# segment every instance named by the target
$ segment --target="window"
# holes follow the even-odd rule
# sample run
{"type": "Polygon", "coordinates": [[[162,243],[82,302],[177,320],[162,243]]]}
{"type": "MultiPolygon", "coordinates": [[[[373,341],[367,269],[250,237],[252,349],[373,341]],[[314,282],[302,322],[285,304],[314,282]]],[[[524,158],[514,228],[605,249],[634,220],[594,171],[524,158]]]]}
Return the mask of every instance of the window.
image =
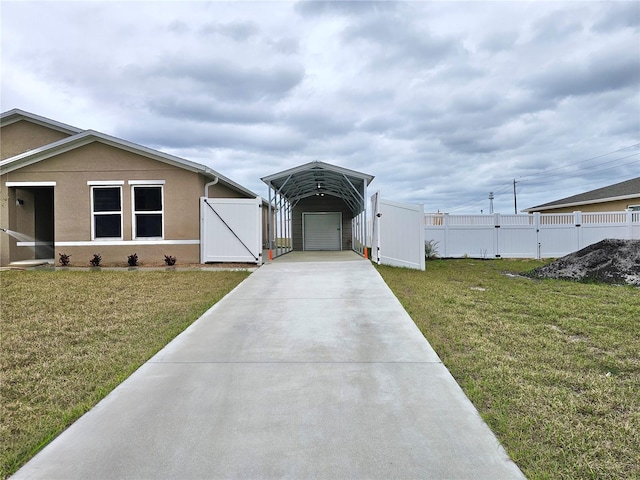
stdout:
{"type": "Polygon", "coordinates": [[[134,238],[163,238],[163,187],[155,185],[133,185],[132,190],[133,214],[133,234],[134,238]]]}
{"type": "Polygon", "coordinates": [[[628,207],[627,208],[632,211],[640,211],[640,205],[628,205],[628,207]]]}
{"type": "Polygon", "coordinates": [[[113,238],[122,239],[122,190],[120,186],[92,186],[92,239],[98,239],[113,238]]]}

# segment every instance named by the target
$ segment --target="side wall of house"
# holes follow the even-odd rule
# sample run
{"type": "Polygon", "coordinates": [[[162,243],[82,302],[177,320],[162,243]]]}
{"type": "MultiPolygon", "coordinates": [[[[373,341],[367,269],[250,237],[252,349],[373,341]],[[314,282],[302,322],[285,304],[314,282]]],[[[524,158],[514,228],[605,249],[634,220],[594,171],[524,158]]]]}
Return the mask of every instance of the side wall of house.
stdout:
{"type": "MultiPolygon", "coordinates": [[[[98,142],[89,144],[14,171],[2,176],[0,191],[1,215],[10,215],[11,196],[15,196],[15,188],[6,188],[5,182],[55,182],[53,211],[55,254],[64,253],[72,255],[72,263],[85,266],[94,253],[100,253],[104,262],[126,262],[127,256],[136,252],[142,262],[162,262],[164,255],[176,256],[180,263],[198,263],[200,252],[200,198],[204,193],[204,185],[211,180],[203,175],[98,142]],[[133,239],[133,224],[132,181],[155,182],[163,187],[163,203],[164,239],[158,240],[133,239]],[[91,230],[93,219],[91,207],[91,181],[121,186],[122,196],[122,240],[111,241],[91,240],[91,230]]],[[[218,184],[209,188],[209,195],[217,197],[240,197],[241,193],[223,184],[218,184]]],[[[19,257],[24,257],[5,245],[6,241],[2,245],[2,265],[19,257]]],[[[14,225],[15,220],[10,217],[3,227],[28,229],[32,227],[14,225]]],[[[26,203],[15,208],[28,207],[26,203]]]]}
{"type": "Polygon", "coordinates": [[[0,160],[2,160],[54,142],[68,137],[71,135],[24,120],[20,120],[11,124],[3,126],[0,130],[0,136],[2,142],[0,152],[0,160]]]}
{"type": "Polygon", "coordinates": [[[342,212],[342,250],[352,250],[352,223],[351,225],[352,215],[351,211],[345,202],[340,198],[327,195],[323,196],[314,196],[316,195],[300,200],[293,210],[292,221],[293,250],[303,251],[303,233],[302,214],[306,212],[342,212]]]}

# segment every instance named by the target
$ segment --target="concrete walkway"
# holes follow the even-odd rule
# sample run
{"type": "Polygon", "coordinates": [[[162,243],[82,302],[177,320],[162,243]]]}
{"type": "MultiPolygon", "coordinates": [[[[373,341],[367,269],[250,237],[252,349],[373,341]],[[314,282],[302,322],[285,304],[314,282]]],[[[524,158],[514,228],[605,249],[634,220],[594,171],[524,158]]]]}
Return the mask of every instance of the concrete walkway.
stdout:
{"type": "Polygon", "coordinates": [[[319,257],[312,262],[301,262],[301,257],[290,253],[260,268],[16,473],[14,479],[258,479],[281,478],[304,479],[477,479],[524,478],[371,264],[354,254],[319,257]]]}

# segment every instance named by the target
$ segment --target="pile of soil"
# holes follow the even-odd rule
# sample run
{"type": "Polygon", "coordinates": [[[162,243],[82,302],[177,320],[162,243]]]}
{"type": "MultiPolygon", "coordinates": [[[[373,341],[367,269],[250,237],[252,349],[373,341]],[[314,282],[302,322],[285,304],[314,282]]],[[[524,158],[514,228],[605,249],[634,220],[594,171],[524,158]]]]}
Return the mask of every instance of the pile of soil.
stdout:
{"type": "Polygon", "coordinates": [[[563,257],[549,264],[529,272],[528,276],[535,278],[550,278],[600,282],[610,284],[626,284],[640,287],[640,240],[628,240],[606,239],[563,257]]]}

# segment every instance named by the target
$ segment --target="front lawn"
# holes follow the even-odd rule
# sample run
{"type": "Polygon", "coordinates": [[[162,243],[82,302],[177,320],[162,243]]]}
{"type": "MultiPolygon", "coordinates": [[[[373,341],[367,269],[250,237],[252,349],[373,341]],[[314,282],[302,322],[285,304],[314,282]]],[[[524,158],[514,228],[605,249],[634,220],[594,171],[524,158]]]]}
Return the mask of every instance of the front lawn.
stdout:
{"type": "Polygon", "coordinates": [[[2,380],[0,387],[0,477],[4,478],[15,471],[39,449],[90,408],[247,276],[248,272],[143,272],[111,271],[95,272],[0,271],[1,290],[0,303],[1,324],[0,365],[2,380]]]}
{"type": "Polygon", "coordinates": [[[534,261],[498,260],[485,261],[464,259],[427,262],[426,272],[379,266],[380,273],[525,475],[531,479],[640,479],[640,288],[587,284],[556,280],[535,280],[506,274],[527,271],[543,263],[534,261]]]}

